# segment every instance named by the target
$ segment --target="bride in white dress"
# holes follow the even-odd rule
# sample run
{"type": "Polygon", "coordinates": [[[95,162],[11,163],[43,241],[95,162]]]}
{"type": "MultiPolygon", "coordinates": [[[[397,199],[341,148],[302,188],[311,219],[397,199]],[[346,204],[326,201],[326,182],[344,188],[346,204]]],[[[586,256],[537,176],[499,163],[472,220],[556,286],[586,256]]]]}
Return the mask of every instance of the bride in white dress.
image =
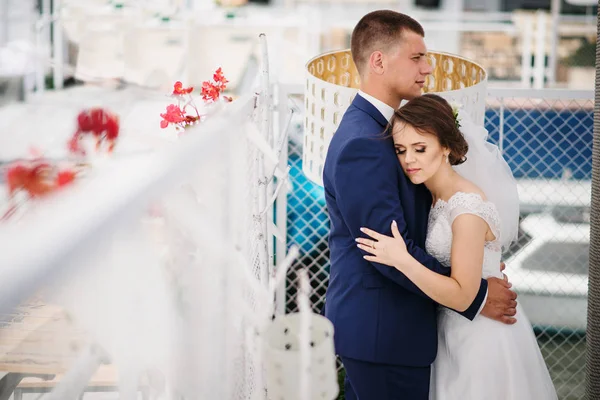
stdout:
{"type": "Polygon", "coordinates": [[[452,268],[450,277],[439,275],[417,262],[408,252],[396,225],[392,221],[392,238],[365,228],[360,230],[371,238],[357,238],[358,247],[370,254],[365,259],[397,268],[440,305],[438,316],[438,353],[432,368],[430,400],[537,400],[558,399],[554,387],[529,322],[522,309],[517,305],[516,324],[506,325],[478,314],[472,322],[452,310],[463,311],[471,304],[477,293],[481,278],[503,277],[499,267],[503,248],[507,247],[517,235],[519,207],[516,185],[509,168],[496,147],[486,142],[487,131],[473,124],[462,112],[457,114],[445,100],[435,95],[423,95],[412,100],[397,111],[392,123],[392,132],[397,154],[403,169],[413,183],[426,185],[433,197],[433,205],[429,216],[426,250],[443,264],[452,268]]]}

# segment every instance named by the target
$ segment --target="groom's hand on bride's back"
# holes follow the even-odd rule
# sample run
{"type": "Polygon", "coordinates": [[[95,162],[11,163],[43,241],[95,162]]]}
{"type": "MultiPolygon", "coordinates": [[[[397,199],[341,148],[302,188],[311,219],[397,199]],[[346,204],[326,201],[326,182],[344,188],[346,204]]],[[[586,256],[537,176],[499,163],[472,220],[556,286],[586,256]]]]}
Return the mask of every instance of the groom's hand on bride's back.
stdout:
{"type": "MultiPolygon", "coordinates": [[[[517,321],[515,320],[517,301],[516,303],[517,294],[511,289],[511,285],[507,277],[504,273],[503,275],[504,279],[501,279],[493,277],[487,279],[488,283],[488,292],[486,302],[481,312],[482,315],[506,324],[513,324],[517,321]]],[[[501,263],[501,271],[503,271],[505,267],[505,263],[501,263]]]]}

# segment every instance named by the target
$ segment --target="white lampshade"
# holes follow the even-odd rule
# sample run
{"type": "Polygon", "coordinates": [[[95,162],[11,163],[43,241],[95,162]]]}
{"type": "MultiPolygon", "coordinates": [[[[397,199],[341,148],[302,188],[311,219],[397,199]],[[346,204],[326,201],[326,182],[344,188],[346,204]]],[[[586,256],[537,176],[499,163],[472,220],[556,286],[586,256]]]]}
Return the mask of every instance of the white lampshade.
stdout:
{"type": "MultiPolygon", "coordinates": [[[[304,138],[303,149],[303,173],[314,182],[322,186],[322,171],[327,149],[344,113],[358,91],[360,79],[349,50],[324,53],[312,59],[306,65],[304,138]]],[[[426,79],[424,91],[438,94],[450,101],[460,104],[468,112],[475,123],[480,124],[484,122],[487,85],[487,73],[479,64],[457,55],[435,51],[427,53],[434,72],[426,79]]]]}
{"type": "MultiPolygon", "coordinates": [[[[267,400],[302,400],[300,382],[302,361],[301,348],[301,322],[302,317],[300,313],[293,313],[277,317],[268,327],[265,333],[264,346],[264,362],[266,374],[267,400]]],[[[333,336],[334,331],[333,324],[323,316],[311,313],[309,323],[309,338],[310,342],[309,353],[310,367],[305,371],[308,375],[309,387],[309,399],[314,400],[332,400],[337,398],[339,390],[333,336]]]]}

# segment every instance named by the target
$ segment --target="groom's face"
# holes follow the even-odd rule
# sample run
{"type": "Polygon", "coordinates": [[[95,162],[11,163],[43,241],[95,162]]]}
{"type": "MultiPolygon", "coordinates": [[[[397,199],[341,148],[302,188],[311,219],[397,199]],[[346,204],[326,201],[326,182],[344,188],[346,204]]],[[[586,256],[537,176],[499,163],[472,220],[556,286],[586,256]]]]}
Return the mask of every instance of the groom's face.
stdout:
{"type": "Polygon", "coordinates": [[[401,100],[409,100],[422,94],[422,90],[424,86],[426,77],[432,73],[432,68],[428,61],[426,56],[427,50],[423,37],[416,33],[411,31],[405,31],[402,35],[399,45],[392,47],[389,51],[386,58],[387,60],[385,72],[386,80],[389,88],[395,92],[401,100]]]}

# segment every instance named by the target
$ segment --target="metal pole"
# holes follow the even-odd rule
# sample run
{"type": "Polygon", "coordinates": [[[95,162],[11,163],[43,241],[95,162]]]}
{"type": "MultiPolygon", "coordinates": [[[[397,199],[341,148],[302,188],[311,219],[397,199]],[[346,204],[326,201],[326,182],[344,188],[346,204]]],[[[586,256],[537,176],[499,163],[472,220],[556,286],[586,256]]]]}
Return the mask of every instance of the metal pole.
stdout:
{"type": "Polygon", "coordinates": [[[36,24],[36,34],[35,38],[36,48],[36,54],[37,58],[36,63],[36,89],[39,94],[43,93],[45,89],[46,62],[50,55],[49,53],[50,47],[50,22],[52,17],[51,4],[51,0],[42,0],[40,14],[39,18],[36,24]]]}
{"type": "Polygon", "coordinates": [[[53,68],[53,75],[54,89],[62,89],[64,85],[64,78],[63,59],[64,61],[63,46],[64,41],[63,38],[62,19],[60,18],[61,6],[61,0],[53,0],[52,7],[52,15],[53,19],[52,26],[52,49],[54,65],[53,68]]]}
{"type": "Polygon", "coordinates": [[[43,17],[39,17],[35,24],[35,68],[36,90],[39,95],[45,91],[45,67],[46,53],[45,51],[46,47],[44,44],[45,42],[43,38],[44,30],[44,21],[43,17]]]}
{"type": "Polygon", "coordinates": [[[505,99],[503,96],[500,101],[499,118],[499,147],[500,151],[504,156],[504,125],[505,99]]]}
{"type": "MultiPolygon", "coordinates": [[[[52,17],[52,13],[51,0],[42,0],[41,17],[44,22],[42,30],[43,32],[43,37],[46,42],[44,44],[48,45],[50,40],[50,26],[49,24],[52,17]]],[[[48,50],[48,47],[45,48],[48,50]]]]}
{"type": "Polygon", "coordinates": [[[546,33],[546,29],[547,21],[545,12],[541,11],[538,11],[536,21],[536,41],[534,65],[534,88],[541,89],[544,87],[545,68],[545,55],[546,33]]]}
{"type": "MultiPolygon", "coordinates": [[[[276,213],[275,217],[276,226],[282,237],[276,241],[275,248],[276,260],[279,265],[286,256],[287,248],[287,190],[281,190],[277,196],[276,205],[276,213]]],[[[278,85],[278,107],[279,127],[278,131],[282,135],[286,134],[281,130],[286,126],[286,122],[288,98],[288,94],[283,85],[278,85]]],[[[283,283],[276,288],[276,314],[280,315],[285,313],[286,301],[286,283],[284,279],[283,283]]],[[[279,161],[279,168],[285,172],[288,162],[288,143],[286,139],[286,143],[282,145],[279,161]]]]}
{"type": "Polygon", "coordinates": [[[310,302],[310,282],[308,272],[305,268],[299,271],[299,283],[297,299],[299,308],[300,321],[299,334],[300,343],[299,347],[300,353],[299,379],[300,383],[300,391],[299,395],[300,400],[310,400],[311,396],[311,378],[310,374],[311,356],[311,348],[309,344],[311,340],[310,324],[312,313],[310,302]]]}
{"type": "Polygon", "coordinates": [[[527,88],[531,87],[531,83],[532,67],[531,63],[532,51],[532,46],[533,30],[532,25],[530,20],[533,19],[529,16],[526,16],[526,20],[524,26],[522,45],[521,80],[522,86],[527,88]]]}
{"type": "Polygon", "coordinates": [[[592,160],[592,185],[590,223],[589,279],[588,296],[587,333],[587,346],[586,365],[587,379],[586,390],[588,399],[600,399],[600,393],[600,8],[598,10],[596,52],[595,104],[594,109],[594,128],[592,160]]]}
{"type": "Polygon", "coordinates": [[[550,51],[548,59],[548,84],[553,86],[556,82],[556,78],[557,58],[559,35],[559,30],[561,6],[561,0],[552,0],[551,7],[551,15],[552,23],[551,21],[550,44],[550,51]]]}
{"type": "MultiPolygon", "coordinates": [[[[261,49],[261,79],[261,91],[259,99],[260,121],[260,128],[262,137],[270,144],[271,121],[270,114],[271,113],[269,71],[268,51],[265,33],[259,35],[261,49]]],[[[265,269],[261,274],[260,278],[262,283],[266,286],[270,275],[272,271],[272,258],[269,253],[269,242],[271,238],[269,234],[268,223],[267,218],[270,218],[270,213],[265,215],[260,216],[261,234],[266,236],[260,239],[261,243],[260,250],[262,257],[261,268],[265,269]]],[[[265,169],[263,152],[259,152],[258,160],[259,164],[258,166],[259,192],[258,200],[259,206],[259,213],[266,208],[268,180],[265,169]]]]}
{"type": "Polygon", "coordinates": [[[2,19],[0,23],[1,27],[0,28],[0,47],[4,46],[8,43],[9,35],[9,4],[8,4],[10,0],[0,0],[1,2],[0,6],[2,7],[1,16],[2,19]]]}

